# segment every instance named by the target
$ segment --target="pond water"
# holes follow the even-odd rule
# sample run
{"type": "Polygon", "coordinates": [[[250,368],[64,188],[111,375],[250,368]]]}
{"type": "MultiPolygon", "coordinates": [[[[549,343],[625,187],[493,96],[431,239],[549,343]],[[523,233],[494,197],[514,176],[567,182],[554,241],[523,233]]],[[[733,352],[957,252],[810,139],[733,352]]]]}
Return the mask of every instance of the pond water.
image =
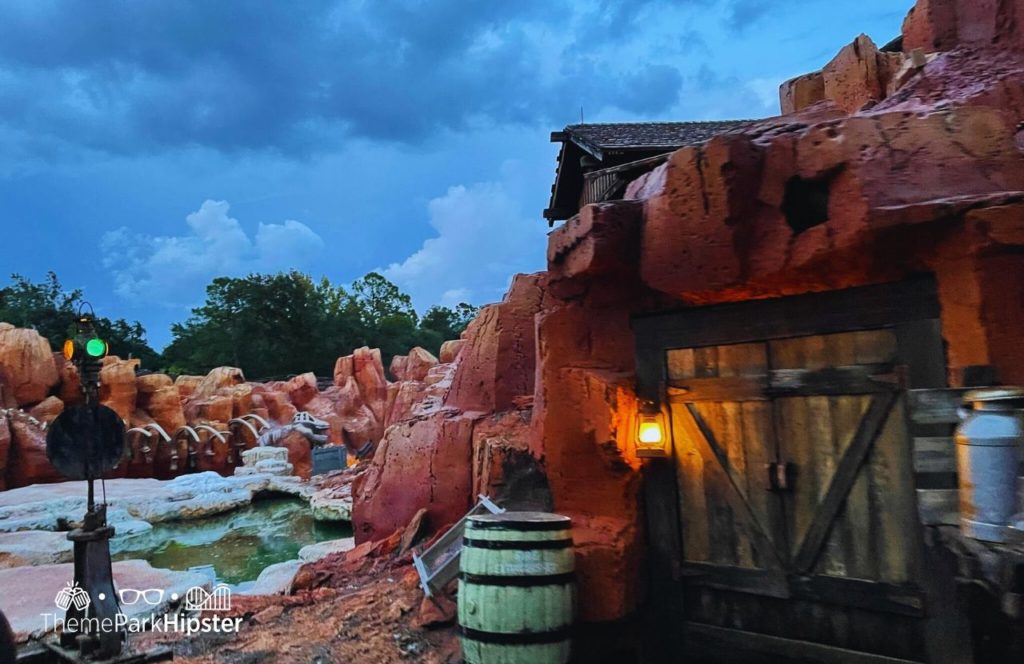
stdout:
{"type": "Polygon", "coordinates": [[[212,565],[218,580],[230,584],[236,584],[256,579],[261,571],[271,564],[297,558],[299,549],[309,544],[352,536],[351,524],[335,522],[315,522],[307,503],[299,499],[275,497],[255,500],[250,506],[220,515],[194,520],[155,523],[151,531],[123,542],[113,560],[142,559],[149,561],[153,567],[177,570],[212,565]]]}

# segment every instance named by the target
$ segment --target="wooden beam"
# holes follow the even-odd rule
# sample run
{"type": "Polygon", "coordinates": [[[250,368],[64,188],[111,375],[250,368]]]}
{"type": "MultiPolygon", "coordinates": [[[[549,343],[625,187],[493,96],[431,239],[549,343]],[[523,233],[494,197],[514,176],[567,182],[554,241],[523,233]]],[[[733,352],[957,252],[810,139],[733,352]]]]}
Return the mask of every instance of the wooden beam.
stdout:
{"type": "Polygon", "coordinates": [[[679,580],[680,576],[679,567],[683,557],[682,551],[678,491],[675,467],[673,459],[651,459],[642,465],[644,509],[647,531],[650,591],[648,598],[653,618],[651,627],[657,634],[665,636],[665,646],[672,654],[669,660],[676,661],[682,657],[681,631],[677,626],[685,622],[685,614],[679,580]]]}
{"type": "Polygon", "coordinates": [[[922,436],[913,438],[914,452],[914,472],[919,473],[955,473],[957,469],[954,437],[938,437],[922,436]]]}
{"type": "Polygon", "coordinates": [[[831,482],[797,551],[794,561],[795,568],[803,572],[810,571],[816,562],[829,532],[864,463],[867,459],[873,444],[880,434],[898,397],[897,392],[884,392],[874,396],[842,458],[839,463],[831,482]]]}
{"type": "Polygon", "coordinates": [[[664,349],[657,346],[645,344],[646,339],[636,337],[636,389],[638,398],[651,401],[658,402],[663,398],[666,387],[666,376],[667,372],[664,349]]]}
{"type": "Polygon", "coordinates": [[[576,211],[563,208],[546,208],[543,212],[544,219],[553,220],[566,219],[576,214],[576,211]]]}
{"type": "Polygon", "coordinates": [[[671,459],[650,459],[642,468],[646,520],[648,528],[648,535],[652,576],[660,582],[679,579],[679,565],[683,557],[682,550],[677,481],[674,463],[671,459]]]}
{"type": "Polygon", "coordinates": [[[892,391],[897,388],[898,378],[892,364],[870,364],[826,368],[817,370],[801,369],[774,369],[763,375],[731,376],[708,378],[690,378],[670,380],[668,384],[668,396],[675,401],[745,401],[764,400],[779,396],[843,396],[892,391]]]}
{"type": "Polygon", "coordinates": [[[809,577],[799,576],[791,578],[792,596],[797,599],[861,608],[867,610],[922,618],[925,614],[925,594],[920,588],[866,580],[818,575],[809,577]]]}
{"type": "Polygon", "coordinates": [[[687,642],[697,646],[699,652],[717,657],[716,661],[748,661],[751,655],[772,656],[770,660],[757,659],[756,661],[803,661],[824,664],[920,664],[908,660],[846,649],[822,644],[734,629],[690,622],[686,624],[687,642]]]}
{"type": "Polygon", "coordinates": [[[777,369],[770,372],[768,393],[772,396],[837,396],[868,394],[884,391],[891,391],[897,388],[899,379],[892,364],[867,364],[861,365],[831,367],[816,370],[804,369],[777,369]]]}
{"type": "Polygon", "coordinates": [[[768,385],[767,376],[735,376],[711,378],[691,378],[669,381],[668,394],[670,400],[686,402],[709,401],[721,401],[740,402],[767,399],[766,392],[768,385]]]}
{"type": "Polygon", "coordinates": [[[907,321],[936,318],[940,314],[934,279],[927,277],[890,284],[852,288],[838,291],[683,309],[675,312],[634,318],[633,324],[636,335],[650,339],[646,343],[666,349],[741,343],[791,337],[893,327],[907,321]]]}
{"type": "Polygon", "coordinates": [[[974,388],[943,388],[939,389],[916,389],[908,391],[908,403],[912,422],[919,424],[958,424],[960,420],[958,410],[962,405],[963,395],[974,388]]]}
{"type": "Polygon", "coordinates": [[[705,587],[783,599],[788,599],[793,596],[785,573],[781,571],[738,567],[709,563],[686,561],[681,566],[681,577],[686,585],[705,587]]]}

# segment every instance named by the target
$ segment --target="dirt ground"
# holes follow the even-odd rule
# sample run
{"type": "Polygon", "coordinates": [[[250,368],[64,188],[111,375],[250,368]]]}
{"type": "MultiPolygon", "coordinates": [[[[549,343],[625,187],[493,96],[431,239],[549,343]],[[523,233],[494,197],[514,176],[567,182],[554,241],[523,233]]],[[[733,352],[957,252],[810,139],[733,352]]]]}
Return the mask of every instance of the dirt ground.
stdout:
{"type": "Polygon", "coordinates": [[[402,552],[400,532],[390,539],[360,547],[305,565],[296,577],[294,594],[256,597],[234,596],[231,611],[218,615],[243,618],[239,634],[204,634],[187,636],[151,633],[132,637],[130,648],[137,652],[162,644],[174,649],[174,661],[190,664],[307,663],[326,664],[421,662],[428,664],[453,664],[462,660],[454,619],[455,603],[448,595],[436,601],[423,598],[409,552],[402,552]]]}

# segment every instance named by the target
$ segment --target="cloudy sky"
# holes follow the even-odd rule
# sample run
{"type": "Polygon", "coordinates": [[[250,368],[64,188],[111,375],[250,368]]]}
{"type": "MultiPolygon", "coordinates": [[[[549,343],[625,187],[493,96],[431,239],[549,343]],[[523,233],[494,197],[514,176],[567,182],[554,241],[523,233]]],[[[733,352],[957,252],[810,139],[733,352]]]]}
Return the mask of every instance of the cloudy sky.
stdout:
{"type": "Polygon", "coordinates": [[[67,287],[82,287],[100,314],[142,320],[158,349],[169,340],[169,326],[202,301],[204,285],[214,276],[295,268],[345,284],[377,268],[412,295],[416,306],[499,300],[512,273],[543,269],[547,226],[541,217],[553,176],[556,151],[548,132],[579,120],[581,106],[587,121],[732,119],[775,115],[779,81],[818,68],[861,31],[882,44],[895,36],[911,0],[624,0],[379,0],[279,2],[5,0],[0,5],[0,269],[37,278],[54,269],[67,287]]]}

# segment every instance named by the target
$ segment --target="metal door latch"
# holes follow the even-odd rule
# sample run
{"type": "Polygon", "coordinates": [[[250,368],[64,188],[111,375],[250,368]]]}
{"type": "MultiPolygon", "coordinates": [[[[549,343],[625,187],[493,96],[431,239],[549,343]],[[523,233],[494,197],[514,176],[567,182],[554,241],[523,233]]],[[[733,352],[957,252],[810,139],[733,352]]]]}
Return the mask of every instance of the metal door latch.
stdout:
{"type": "Polygon", "coordinates": [[[779,462],[772,462],[765,465],[768,473],[768,490],[778,492],[792,491],[795,478],[795,467],[793,463],[779,462]]]}

